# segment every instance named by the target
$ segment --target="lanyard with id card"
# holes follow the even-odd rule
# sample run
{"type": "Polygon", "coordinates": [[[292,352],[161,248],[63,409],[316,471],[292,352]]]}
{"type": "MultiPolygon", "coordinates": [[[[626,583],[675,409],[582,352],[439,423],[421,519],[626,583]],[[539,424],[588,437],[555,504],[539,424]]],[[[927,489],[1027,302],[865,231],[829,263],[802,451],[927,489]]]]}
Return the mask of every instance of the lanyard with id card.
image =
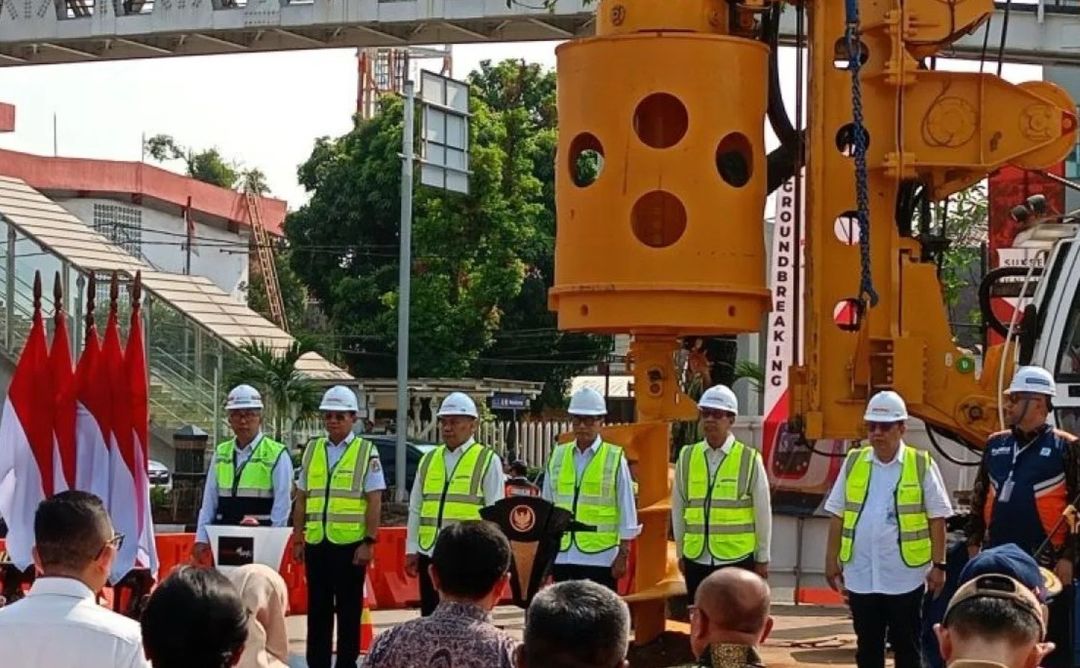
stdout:
{"type": "Polygon", "coordinates": [[[1009,503],[1014,486],[1013,474],[1019,455],[1027,449],[1037,438],[1026,444],[1018,450],[1014,441],[1013,445],[1012,462],[1007,479],[1003,483],[1001,491],[998,497],[998,501],[1005,503],[1009,503]]]}

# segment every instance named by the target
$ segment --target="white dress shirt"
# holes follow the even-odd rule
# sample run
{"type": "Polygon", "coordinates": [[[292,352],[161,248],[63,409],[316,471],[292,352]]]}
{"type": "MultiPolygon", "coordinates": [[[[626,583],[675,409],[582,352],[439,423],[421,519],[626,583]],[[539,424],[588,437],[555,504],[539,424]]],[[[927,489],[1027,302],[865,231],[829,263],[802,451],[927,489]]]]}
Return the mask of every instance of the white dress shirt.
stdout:
{"type": "Polygon", "coordinates": [[[35,581],[26,598],[0,609],[0,664],[13,667],[70,668],[108,667],[113,668],[150,668],[144,656],[139,623],[98,605],[92,591],[81,581],[64,577],[41,577],[35,581]]]}
{"type": "MultiPolygon", "coordinates": [[[[901,441],[898,451],[890,462],[882,463],[871,448],[865,456],[872,466],[867,496],[855,531],[851,561],[842,565],[845,588],[859,594],[871,593],[896,595],[909,593],[923,584],[929,565],[915,568],[909,567],[902,561],[899,548],[899,528],[896,510],[895,492],[900,479],[903,456],[907,445],[901,441]]],[[[931,465],[923,482],[924,505],[929,518],[948,518],[952,513],[951,504],[936,463],[931,459],[931,465]]],[[[845,506],[846,465],[841,470],[824,507],[832,515],[842,518],[845,506]]]]}
{"type": "MultiPolygon", "coordinates": [[[[633,493],[633,482],[629,471],[627,459],[623,456],[619,466],[616,482],[616,490],[619,518],[619,540],[632,540],[640,534],[642,528],[638,523],[635,500],[633,493]]],[[[580,551],[573,541],[568,551],[559,551],[555,564],[571,564],[589,566],[611,566],[618,555],[618,546],[599,553],[589,554],[580,551]]],[[[580,484],[583,473],[588,465],[594,458],[602,440],[598,435],[593,443],[583,452],[576,444],[571,444],[576,475],[575,480],[576,484],[580,484]]],[[[545,475],[541,495],[545,500],[554,501],[554,495],[552,475],[545,475]]]]}
{"type": "MultiPolygon", "coordinates": [[[[425,550],[419,547],[419,527],[423,490],[423,482],[418,474],[414,480],[409,499],[409,513],[407,527],[406,554],[423,554],[430,557],[433,548],[425,550]]],[[[482,481],[483,498],[485,506],[489,506],[505,497],[503,466],[500,458],[496,453],[491,459],[482,481]]],[[[447,447],[443,457],[448,477],[466,451],[477,445],[474,438],[470,437],[465,443],[452,451],[447,447]]]]}
{"type": "MultiPolygon", "coordinates": [[[[294,473],[292,461],[287,448],[277,460],[272,472],[274,495],[270,516],[272,527],[283,527],[287,525],[291,511],[291,496],[294,473]]],[[[215,471],[215,461],[212,457],[205,484],[202,504],[197,523],[196,542],[209,543],[206,526],[213,523],[217,510],[219,493],[215,471]]],[[[235,476],[239,472],[251,457],[255,446],[264,437],[260,431],[251,442],[242,446],[238,444],[234,450],[236,463],[235,476]]]]}
{"type": "MultiPolygon", "coordinates": [[[[378,449],[372,446],[368,467],[363,486],[363,492],[373,492],[387,489],[378,449]]],[[[328,436],[326,446],[328,471],[333,472],[343,456],[348,446],[352,441],[354,437],[350,435],[340,443],[331,443],[328,436]]],[[[307,491],[308,471],[302,468],[296,485],[300,491],[307,491]]]]}
{"type": "MultiPolygon", "coordinates": [[[[753,504],[755,537],[756,546],[753,557],[756,563],[770,563],[770,553],[772,520],[771,499],[767,474],[763,462],[763,457],[755,457],[755,462],[751,471],[750,492],[753,504]]],[[[677,466],[674,483],[674,491],[671,498],[672,526],[678,556],[682,554],[682,543],[686,527],[684,512],[687,501],[686,472],[677,466]]],[[[735,441],[735,436],[729,433],[723,444],[718,448],[709,447],[706,451],[706,459],[710,480],[714,475],[726,456],[730,453],[735,441]]],[[[702,565],[715,566],[741,562],[715,559],[706,548],[694,562],[702,565]]]]}

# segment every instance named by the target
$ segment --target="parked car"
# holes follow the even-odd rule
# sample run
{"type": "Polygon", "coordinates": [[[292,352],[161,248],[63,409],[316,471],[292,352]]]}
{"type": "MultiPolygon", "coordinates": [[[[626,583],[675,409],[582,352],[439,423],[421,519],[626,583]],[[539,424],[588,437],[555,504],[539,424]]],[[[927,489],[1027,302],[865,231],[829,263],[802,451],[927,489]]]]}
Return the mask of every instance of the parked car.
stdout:
{"type": "MultiPolygon", "coordinates": [[[[385,477],[388,487],[393,487],[396,483],[396,435],[364,435],[365,438],[373,442],[378,450],[385,477]]],[[[420,442],[407,442],[406,463],[406,488],[411,490],[421,458],[428,452],[436,448],[436,444],[420,442]]]]}
{"type": "Polygon", "coordinates": [[[151,488],[163,488],[171,492],[172,486],[172,478],[171,473],[166,465],[156,460],[149,460],[148,465],[148,475],[149,483],[151,488]]]}
{"type": "MultiPolygon", "coordinates": [[[[388,487],[393,487],[396,483],[396,436],[392,434],[356,434],[374,443],[378,451],[386,482],[388,487]]],[[[406,479],[406,486],[410,491],[412,486],[420,460],[428,452],[437,446],[430,442],[407,442],[406,479]]],[[[295,477],[299,480],[300,472],[300,466],[298,462],[295,468],[295,477]]],[[[298,446],[297,453],[303,453],[303,446],[298,446]]],[[[300,455],[298,454],[295,459],[299,462],[300,455]]]]}

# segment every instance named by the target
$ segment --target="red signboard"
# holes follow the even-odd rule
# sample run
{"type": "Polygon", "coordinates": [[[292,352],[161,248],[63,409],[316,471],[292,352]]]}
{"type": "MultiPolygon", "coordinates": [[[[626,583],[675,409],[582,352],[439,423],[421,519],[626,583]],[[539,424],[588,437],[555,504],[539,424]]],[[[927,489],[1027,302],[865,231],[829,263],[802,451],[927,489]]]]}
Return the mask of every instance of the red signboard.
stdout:
{"type": "MultiPolygon", "coordinates": [[[[1047,215],[1063,214],[1065,207],[1065,190],[1063,185],[1042,174],[1010,166],[1005,166],[989,176],[988,193],[988,242],[990,254],[990,269],[1011,266],[1025,267],[1028,263],[1028,253],[1021,249],[1013,249],[1013,243],[1017,234],[1024,226],[1013,219],[1011,212],[1014,207],[1024,204],[1031,195],[1043,194],[1047,201],[1047,215]]],[[[1006,323],[1011,320],[1016,300],[1009,298],[994,298],[991,305],[998,319],[1006,323]]],[[[1064,173],[1064,164],[1062,163],[1046,171],[1061,177],[1064,173]]],[[[1003,339],[991,330],[989,344],[1003,343],[1003,339]]]]}

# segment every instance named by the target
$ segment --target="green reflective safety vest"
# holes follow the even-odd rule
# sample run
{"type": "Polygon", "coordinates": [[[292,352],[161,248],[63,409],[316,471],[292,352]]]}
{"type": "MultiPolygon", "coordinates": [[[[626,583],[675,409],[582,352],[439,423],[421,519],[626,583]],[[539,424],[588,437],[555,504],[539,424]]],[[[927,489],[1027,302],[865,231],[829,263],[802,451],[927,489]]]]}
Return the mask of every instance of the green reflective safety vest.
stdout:
{"type": "Polygon", "coordinates": [[[235,438],[219,444],[216,449],[214,461],[214,472],[218,489],[218,505],[215,524],[238,524],[246,516],[252,516],[263,522],[269,522],[274,496],[273,470],[280,457],[287,451],[284,445],[264,436],[255,446],[249,459],[237,471],[235,438]]]}
{"type": "Polygon", "coordinates": [[[579,482],[574,461],[575,443],[558,445],[551,455],[548,474],[551,480],[555,506],[571,511],[578,522],[596,527],[595,532],[563,532],[559,551],[568,551],[573,543],[582,553],[593,554],[609,550],[619,545],[617,481],[620,464],[624,455],[621,447],[602,442],[585,468],[579,482]]]}
{"type": "Polygon", "coordinates": [[[332,470],[328,467],[327,438],[319,438],[305,450],[303,461],[307,491],[305,514],[305,542],[313,544],[321,543],[324,538],[335,544],[344,545],[358,542],[366,536],[366,518],[367,502],[364,486],[371,458],[378,455],[371,442],[354,436],[340,459],[332,470]]]}
{"type": "Polygon", "coordinates": [[[484,507],[483,479],[495,455],[493,450],[474,442],[459,458],[452,471],[447,472],[444,458],[449,449],[442,444],[421,459],[417,475],[421,482],[422,500],[419,523],[418,540],[420,548],[426,551],[434,546],[438,533],[443,526],[463,521],[480,519],[480,509],[484,507]]]}
{"type": "Polygon", "coordinates": [[[707,548],[713,558],[723,561],[739,561],[752,555],[757,547],[753,499],[751,492],[756,460],[761,454],[736,440],[711,477],[707,457],[708,443],[703,441],[684,447],[680,453],[677,469],[683,477],[685,504],[683,512],[684,530],[681,555],[691,561],[701,557],[707,548]]]}
{"type": "MultiPolygon", "coordinates": [[[[931,562],[931,544],[928,518],[924,505],[923,482],[930,465],[929,453],[905,445],[903,452],[900,479],[894,493],[899,529],[900,553],[904,563],[910,567],[919,567],[931,562]]],[[[845,462],[846,473],[845,502],[839,558],[842,563],[849,563],[852,557],[855,531],[868,492],[872,470],[872,464],[869,457],[873,447],[868,446],[850,451],[845,462]]]]}

